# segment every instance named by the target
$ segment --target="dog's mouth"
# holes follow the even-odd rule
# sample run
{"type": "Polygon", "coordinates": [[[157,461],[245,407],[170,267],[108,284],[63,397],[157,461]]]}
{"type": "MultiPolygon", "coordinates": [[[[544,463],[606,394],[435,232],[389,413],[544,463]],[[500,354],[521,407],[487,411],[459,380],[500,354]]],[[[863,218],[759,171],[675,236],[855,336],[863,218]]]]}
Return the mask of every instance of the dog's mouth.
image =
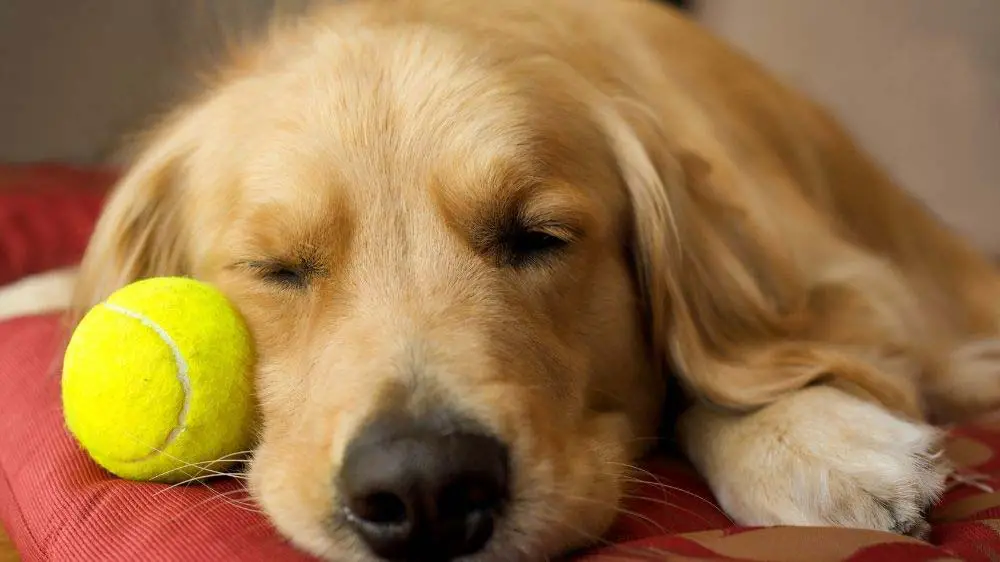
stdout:
{"type": "Polygon", "coordinates": [[[337,514],[374,555],[386,560],[450,560],[479,552],[488,544],[505,511],[510,495],[510,466],[507,446],[486,432],[467,428],[443,427],[436,423],[399,416],[378,418],[366,425],[347,447],[336,481],[341,501],[337,514]]]}

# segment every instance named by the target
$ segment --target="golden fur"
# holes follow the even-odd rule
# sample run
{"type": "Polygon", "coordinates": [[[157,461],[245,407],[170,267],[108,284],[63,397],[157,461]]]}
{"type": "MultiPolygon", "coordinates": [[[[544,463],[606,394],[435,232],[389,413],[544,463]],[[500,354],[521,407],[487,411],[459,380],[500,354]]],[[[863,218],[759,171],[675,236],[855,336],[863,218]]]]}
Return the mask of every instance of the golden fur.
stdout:
{"type": "Polygon", "coordinates": [[[331,476],[359,424],[382,411],[452,408],[487,426],[511,448],[514,484],[511,508],[478,560],[537,559],[593,542],[612,522],[629,470],[657,432],[667,373],[673,373],[691,398],[678,435],[727,511],[746,524],[834,524],[919,533],[923,508],[941,491],[945,468],[929,421],[952,420],[995,407],[1000,399],[1000,284],[995,269],[894,185],[822,110],[674,12],[641,0],[522,0],[384,0],[331,5],[275,30],[259,47],[242,50],[209,92],[156,128],[146,149],[116,189],[83,262],[74,304],[82,312],[131,280],[154,275],[190,275],[218,284],[246,316],[259,348],[257,384],[264,422],[250,472],[251,491],[279,529],[300,547],[333,560],[368,559],[351,532],[328,522],[338,502],[331,476]],[[554,247],[536,255],[515,255],[503,238],[510,221],[554,247]]]}

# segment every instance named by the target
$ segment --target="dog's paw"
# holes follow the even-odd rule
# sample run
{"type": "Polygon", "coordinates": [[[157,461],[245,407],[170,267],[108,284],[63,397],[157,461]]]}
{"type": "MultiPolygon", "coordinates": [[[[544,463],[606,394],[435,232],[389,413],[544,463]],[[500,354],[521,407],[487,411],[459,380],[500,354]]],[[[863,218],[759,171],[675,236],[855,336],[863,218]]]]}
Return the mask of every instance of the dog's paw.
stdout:
{"type": "MultiPolygon", "coordinates": [[[[819,478],[805,474],[799,477],[794,496],[806,508],[801,516],[805,523],[882,530],[922,537],[930,530],[926,520],[927,513],[943,492],[947,471],[934,437],[935,432],[929,428],[895,420],[910,427],[896,429],[895,436],[898,440],[869,438],[867,443],[856,443],[856,459],[849,459],[817,456],[806,461],[812,465],[811,472],[819,478]]],[[[793,524],[798,514],[794,514],[788,522],[793,524]]]]}
{"type": "Polygon", "coordinates": [[[23,315],[31,315],[63,310],[69,307],[74,286],[76,282],[77,268],[65,268],[31,276],[9,285],[0,286],[0,320],[11,318],[23,315]]]}
{"type": "Polygon", "coordinates": [[[682,431],[691,457],[708,479],[722,507],[739,523],[749,525],[782,525],[839,526],[880,530],[921,536],[927,531],[926,512],[942,493],[948,469],[940,449],[940,432],[932,427],[898,418],[884,409],[831,388],[818,387],[805,390],[751,415],[735,416],[702,409],[693,410],[682,420],[682,431]]]}

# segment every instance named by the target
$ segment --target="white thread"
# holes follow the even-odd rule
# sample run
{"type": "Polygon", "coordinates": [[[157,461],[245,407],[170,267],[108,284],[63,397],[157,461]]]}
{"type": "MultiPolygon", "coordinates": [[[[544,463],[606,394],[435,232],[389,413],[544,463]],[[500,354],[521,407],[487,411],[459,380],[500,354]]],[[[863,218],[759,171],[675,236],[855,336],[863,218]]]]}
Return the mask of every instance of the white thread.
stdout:
{"type": "MultiPolygon", "coordinates": [[[[171,351],[175,362],[177,378],[183,388],[183,400],[177,423],[160,447],[166,447],[174,440],[183,429],[190,405],[191,387],[187,364],[176,343],[164,329],[146,316],[117,305],[108,303],[102,303],[106,308],[136,320],[156,333],[171,351]]],[[[134,462],[145,460],[161,451],[155,450],[149,454],[140,458],[130,460],[134,462]]]]}

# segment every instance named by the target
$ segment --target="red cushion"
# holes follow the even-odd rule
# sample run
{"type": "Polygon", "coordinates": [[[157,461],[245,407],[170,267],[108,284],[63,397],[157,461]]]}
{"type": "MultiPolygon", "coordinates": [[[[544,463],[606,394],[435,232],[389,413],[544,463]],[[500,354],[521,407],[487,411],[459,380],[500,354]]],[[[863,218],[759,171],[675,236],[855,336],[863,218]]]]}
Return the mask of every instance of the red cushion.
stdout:
{"type": "MultiPolygon", "coordinates": [[[[0,324],[0,519],[26,560],[90,561],[95,560],[310,560],[281,539],[263,516],[254,511],[235,479],[222,479],[207,485],[169,486],[115,479],[94,464],[64,429],[59,397],[58,348],[62,337],[57,316],[24,317],[0,324]]],[[[626,504],[619,522],[607,540],[618,542],[580,556],[583,561],[665,558],[667,552],[685,559],[738,560],[787,560],[928,561],[957,556],[966,560],[995,560],[1000,550],[1000,494],[987,494],[966,486],[952,491],[935,513],[932,541],[936,546],[893,534],[841,529],[807,529],[797,528],[741,529],[732,526],[710,498],[707,488],[685,463],[661,459],[648,464],[650,485],[632,491],[638,498],[626,504]]],[[[951,442],[952,456],[961,463],[993,475],[1000,474],[1000,464],[992,451],[1000,445],[1000,426],[980,425],[957,431],[951,442]]]]}
{"type": "Polygon", "coordinates": [[[42,165],[0,166],[0,285],[16,280],[24,276],[74,264],[80,258],[104,198],[106,189],[115,176],[111,171],[52,164],[42,165]]]}
{"type": "MultiPolygon", "coordinates": [[[[0,520],[26,560],[147,560],[310,560],[281,539],[266,520],[243,502],[250,502],[234,479],[218,480],[209,486],[174,487],[130,482],[113,478],[94,464],[66,432],[60,411],[58,351],[62,336],[56,316],[41,316],[0,322],[0,520]]],[[[579,560],[745,560],[903,562],[953,559],[981,561],[1000,560],[1000,493],[986,493],[965,485],[950,491],[932,515],[933,529],[929,543],[885,533],[844,529],[802,528],[749,529],[734,527],[714,503],[704,483],[682,462],[660,459],[647,463],[649,484],[636,488],[604,545],[580,556],[579,560]]],[[[0,167],[0,283],[78,260],[112,173],[60,166],[0,167]]],[[[988,421],[954,430],[949,446],[950,457],[960,465],[990,475],[995,485],[1000,474],[1000,421],[988,421]]]]}

